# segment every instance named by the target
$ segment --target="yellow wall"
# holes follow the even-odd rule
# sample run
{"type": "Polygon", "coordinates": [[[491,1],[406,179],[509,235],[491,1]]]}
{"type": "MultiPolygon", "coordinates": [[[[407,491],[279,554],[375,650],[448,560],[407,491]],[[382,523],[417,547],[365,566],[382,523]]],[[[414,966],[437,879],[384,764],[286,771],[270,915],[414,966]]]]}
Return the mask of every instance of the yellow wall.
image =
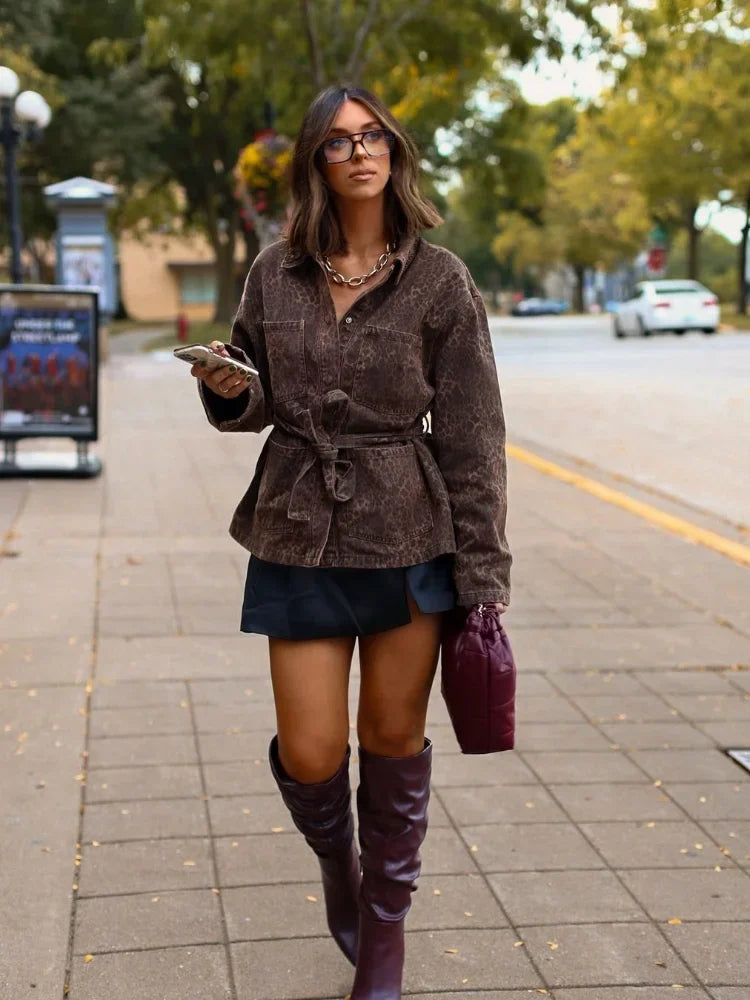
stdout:
{"type": "MultiPolygon", "coordinates": [[[[142,322],[173,321],[181,310],[180,297],[179,272],[168,264],[195,263],[211,264],[213,260],[212,250],[207,240],[199,235],[189,237],[155,234],[139,239],[126,232],[119,241],[121,295],[125,309],[131,318],[142,322]]],[[[184,307],[185,315],[194,320],[210,319],[214,311],[210,304],[195,304],[184,307]]]]}

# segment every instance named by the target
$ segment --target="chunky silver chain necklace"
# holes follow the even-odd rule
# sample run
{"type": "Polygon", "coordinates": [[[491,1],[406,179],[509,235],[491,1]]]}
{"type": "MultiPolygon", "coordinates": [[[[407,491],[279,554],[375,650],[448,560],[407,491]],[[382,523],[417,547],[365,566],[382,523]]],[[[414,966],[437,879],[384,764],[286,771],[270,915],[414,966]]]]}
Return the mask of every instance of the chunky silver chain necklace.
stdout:
{"type": "Polygon", "coordinates": [[[379,257],[377,262],[369,273],[362,275],[348,278],[342,275],[339,271],[335,270],[328,256],[321,256],[320,259],[326,271],[330,276],[334,283],[339,284],[345,284],[351,287],[357,287],[363,284],[370,278],[381,271],[387,264],[395,247],[393,244],[388,243],[385,252],[379,257]]]}

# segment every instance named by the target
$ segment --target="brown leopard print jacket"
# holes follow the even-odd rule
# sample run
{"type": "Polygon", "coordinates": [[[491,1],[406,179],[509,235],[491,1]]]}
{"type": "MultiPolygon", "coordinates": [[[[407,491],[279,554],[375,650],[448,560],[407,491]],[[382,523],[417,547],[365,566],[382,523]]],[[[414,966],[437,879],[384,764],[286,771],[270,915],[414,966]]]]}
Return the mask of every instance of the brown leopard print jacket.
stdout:
{"type": "Polygon", "coordinates": [[[454,576],[460,606],[484,602],[509,603],[511,556],[505,536],[506,506],[505,426],[493,350],[483,303],[465,265],[453,254],[418,237],[401,241],[388,278],[359,297],[338,324],[323,268],[311,258],[293,263],[282,240],[260,253],[250,270],[227,350],[236,358],[252,362],[261,374],[240,398],[225,401],[197,381],[209,422],[221,431],[259,431],[272,424],[250,485],[229,526],[232,537],[260,558],[286,564],[310,566],[387,567],[412,565],[449,552],[456,552],[454,576]]]}

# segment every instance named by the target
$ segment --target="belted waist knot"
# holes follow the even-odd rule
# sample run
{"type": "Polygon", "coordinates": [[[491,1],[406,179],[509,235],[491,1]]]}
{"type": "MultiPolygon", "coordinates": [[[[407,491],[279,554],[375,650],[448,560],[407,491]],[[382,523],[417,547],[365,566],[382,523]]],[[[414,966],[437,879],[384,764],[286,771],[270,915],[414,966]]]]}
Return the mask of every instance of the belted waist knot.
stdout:
{"type": "Polygon", "coordinates": [[[349,398],[342,390],[333,390],[324,397],[320,424],[316,424],[309,408],[296,414],[302,419],[302,427],[295,427],[284,420],[276,417],[274,433],[304,441],[309,448],[293,484],[287,515],[290,519],[309,520],[310,514],[301,508],[300,486],[316,463],[320,462],[326,493],[334,503],[347,501],[354,495],[356,480],[355,466],[351,461],[338,458],[340,449],[360,449],[404,442],[424,437],[426,432],[423,426],[414,427],[403,431],[379,433],[339,434],[348,410],[349,398]],[[325,419],[328,415],[332,418],[330,430],[325,427],[325,419]]]}

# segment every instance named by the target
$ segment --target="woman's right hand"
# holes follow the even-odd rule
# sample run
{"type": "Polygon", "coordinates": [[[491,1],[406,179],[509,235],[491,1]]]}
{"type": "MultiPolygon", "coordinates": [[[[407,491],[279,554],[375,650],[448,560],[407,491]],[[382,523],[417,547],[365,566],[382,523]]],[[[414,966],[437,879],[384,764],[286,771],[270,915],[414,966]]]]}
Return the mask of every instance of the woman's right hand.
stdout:
{"type": "MultiPolygon", "coordinates": [[[[243,393],[254,376],[241,373],[232,364],[209,372],[204,364],[196,363],[191,368],[191,374],[202,381],[206,387],[223,398],[228,399],[236,398],[243,393]]],[[[212,341],[209,346],[217,353],[225,357],[230,357],[223,343],[218,341],[212,341]]]]}

